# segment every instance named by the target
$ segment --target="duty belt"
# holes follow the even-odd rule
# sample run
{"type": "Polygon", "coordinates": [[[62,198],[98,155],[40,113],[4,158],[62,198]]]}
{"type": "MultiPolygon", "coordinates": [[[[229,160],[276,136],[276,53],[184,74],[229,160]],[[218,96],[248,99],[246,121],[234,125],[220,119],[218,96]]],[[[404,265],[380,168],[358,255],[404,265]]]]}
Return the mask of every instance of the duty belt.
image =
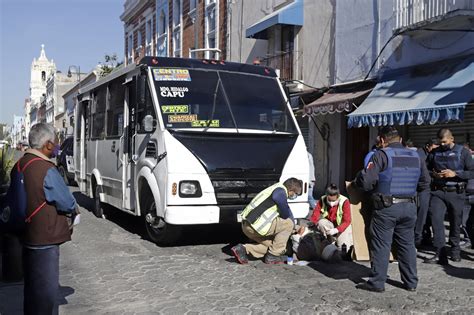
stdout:
{"type": "Polygon", "coordinates": [[[466,185],[464,182],[460,182],[455,185],[439,185],[433,184],[432,186],[432,190],[441,190],[445,192],[456,192],[454,191],[464,192],[466,185]]]}
{"type": "Polygon", "coordinates": [[[392,199],[392,203],[395,204],[402,203],[406,202],[411,203],[415,202],[415,198],[414,197],[408,198],[399,198],[393,197],[392,199]]]}

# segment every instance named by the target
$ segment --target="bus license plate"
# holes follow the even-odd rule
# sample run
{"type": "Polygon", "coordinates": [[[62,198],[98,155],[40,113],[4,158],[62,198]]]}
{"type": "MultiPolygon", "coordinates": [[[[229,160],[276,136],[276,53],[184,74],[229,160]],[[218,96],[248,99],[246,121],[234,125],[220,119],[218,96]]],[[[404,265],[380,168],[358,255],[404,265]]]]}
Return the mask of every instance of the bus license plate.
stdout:
{"type": "Polygon", "coordinates": [[[243,211],[237,211],[237,222],[242,222],[242,214],[241,216],[242,212],[243,211]]]}

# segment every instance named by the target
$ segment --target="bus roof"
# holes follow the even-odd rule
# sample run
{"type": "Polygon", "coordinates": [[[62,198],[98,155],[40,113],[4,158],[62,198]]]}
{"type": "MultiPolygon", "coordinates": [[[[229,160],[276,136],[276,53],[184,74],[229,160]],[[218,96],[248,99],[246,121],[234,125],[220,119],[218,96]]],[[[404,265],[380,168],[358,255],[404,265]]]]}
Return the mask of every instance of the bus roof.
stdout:
{"type": "Polygon", "coordinates": [[[162,57],[145,57],[141,59],[140,63],[152,67],[179,68],[215,70],[220,70],[240,72],[273,77],[277,76],[274,69],[264,66],[259,66],[247,64],[216,60],[182,58],[162,57]]]}
{"type": "Polygon", "coordinates": [[[259,75],[271,77],[277,77],[275,70],[265,66],[259,66],[247,64],[214,60],[198,59],[184,58],[162,57],[143,57],[138,65],[133,63],[116,71],[114,71],[105,77],[98,80],[79,89],[78,93],[81,95],[121,76],[139,67],[144,66],[154,67],[175,68],[200,69],[211,70],[219,70],[239,72],[259,75]]]}

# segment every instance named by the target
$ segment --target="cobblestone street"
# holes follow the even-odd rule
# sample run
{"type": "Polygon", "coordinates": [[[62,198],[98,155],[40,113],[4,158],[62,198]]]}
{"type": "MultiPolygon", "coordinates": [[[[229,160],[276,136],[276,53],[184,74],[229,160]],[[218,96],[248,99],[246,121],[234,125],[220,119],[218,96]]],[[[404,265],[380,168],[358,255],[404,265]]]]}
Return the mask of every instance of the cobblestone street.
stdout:
{"type": "MultiPolygon", "coordinates": [[[[422,264],[420,258],[418,266],[420,282],[416,293],[410,293],[400,288],[398,268],[397,264],[391,264],[389,270],[390,279],[383,294],[355,290],[355,283],[368,276],[369,270],[367,263],[343,263],[339,265],[331,265],[320,262],[305,266],[270,266],[254,260],[247,265],[238,265],[228,253],[227,242],[237,242],[240,236],[238,227],[201,227],[187,229],[186,238],[193,241],[175,247],[161,248],[141,237],[141,226],[139,220],[121,213],[109,216],[107,220],[98,220],[87,209],[90,200],[73,189],[82,207],[81,225],[74,232],[73,241],[62,246],[60,279],[61,289],[60,314],[136,314],[165,313],[169,314],[218,313],[306,313],[329,312],[397,313],[404,312],[421,313],[444,312],[474,314],[474,251],[464,252],[462,262],[445,267],[422,264]],[[231,236],[221,236],[225,232],[231,236]]],[[[22,314],[22,284],[0,282],[0,314],[22,314]]]]}

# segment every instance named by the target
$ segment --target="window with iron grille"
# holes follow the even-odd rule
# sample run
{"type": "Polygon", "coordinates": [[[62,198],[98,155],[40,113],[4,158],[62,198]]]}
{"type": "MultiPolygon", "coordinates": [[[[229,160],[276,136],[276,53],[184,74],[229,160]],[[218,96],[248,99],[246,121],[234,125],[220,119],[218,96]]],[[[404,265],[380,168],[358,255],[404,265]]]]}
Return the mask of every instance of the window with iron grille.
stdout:
{"type": "Polygon", "coordinates": [[[182,0],[174,0],[173,3],[173,56],[176,57],[181,57],[181,28],[182,0]]]}
{"type": "MultiPolygon", "coordinates": [[[[218,45],[217,40],[217,25],[218,21],[217,14],[217,9],[218,5],[217,0],[206,0],[205,7],[205,48],[217,48],[218,45]]],[[[210,59],[210,58],[215,59],[219,58],[217,53],[209,51],[206,51],[205,58],[210,59]]]]}

